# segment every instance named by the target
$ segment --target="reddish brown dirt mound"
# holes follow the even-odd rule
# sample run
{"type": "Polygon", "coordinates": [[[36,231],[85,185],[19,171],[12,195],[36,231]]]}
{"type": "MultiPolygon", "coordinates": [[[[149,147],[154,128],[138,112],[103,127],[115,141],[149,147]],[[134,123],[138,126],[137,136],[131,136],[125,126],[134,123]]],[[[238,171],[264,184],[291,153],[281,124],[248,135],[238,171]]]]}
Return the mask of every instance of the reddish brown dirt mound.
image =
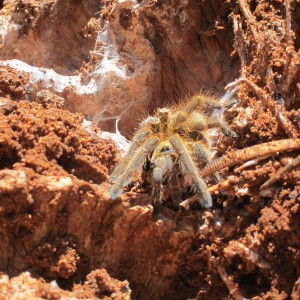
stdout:
{"type": "Polygon", "coordinates": [[[24,73],[20,72],[15,72],[17,71],[9,67],[0,67],[0,96],[6,96],[11,97],[15,99],[24,97],[27,93],[25,85],[28,83],[29,77],[29,76],[24,73]]]}
{"type": "Polygon", "coordinates": [[[0,279],[1,299],[5,300],[14,299],[33,299],[31,300],[46,299],[56,300],[61,299],[84,299],[105,299],[126,300],[130,299],[130,292],[127,281],[121,282],[110,277],[105,270],[96,270],[92,272],[87,276],[87,280],[81,285],[76,285],[73,287],[73,291],[67,291],[59,288],[56,282],[52,281],[49,285],[45,280],[32,278],[28,272],[24,272],[17,277],[11,279],[6,275],[0,275],[0,279]]]}
{"type": "MultiPolygon", "coordinates": [[[[55,280],[62,288],[71,288],[74,283],[82,281],[89,272],[104,267],[115,277],[128,280],[134,298],[151,299],[186,299],[194,296],[211,299],[226,296],[228,292],[220,275],[229,272],[234,283],[238,283],[241,293],[248,297],[258,295],[262,296],[291,295],[294,283],[300,275],[298,251],[300,237],[297,233],[300,225],[297,216],[299,212],[299,171],[292,171],[269,197],[262,198],[255,191],[281,163],[273,160],[241,172],[240,176],[235,178],[226,194],[218,193],[214,196],[215,208],[209,211],[193,210],[182,211],[174,220],[176,213],[167,209],[154,221],[149,197],[142,194],[130,193],[122,196],[122,201],[111,202],[107,199],[108,189],[108,171],[116,162],[116,150],[112,144],[98,138],[96,134],[87,133],[82,126],[82,118],[51,106],[46,109],[39,104],[22,101],[18,103],[8,100],[1,107],[0,121],[1,125],[1,168],[0,175],[1,209],[1,253],[0,268],[12,275],[28,270],[35,276],[41,276],[48,280],[55,280]]],[[[33,281],[43,290],[51,289],[46,283],[33,281]]],[[[101,292],[106,288],[92,286],[93,293],[101,292]]]]}
{"type": "Polygon", "coordinates": [[[46,109],[39,104],[22,101],[17,103],[7,100],[1,107],[0,119],[1,127],[0,153],[1,157],[0,171],[1,227],[1,251],[0,268],[12,275],[29,269],[33,275],[42,276],[46,279],[57,280],[60,286],[70,288],[72,284],[84,279],[90,271],[105,267],[114,277],[130,279],[130,286],[133,290],[133,296],[145,299],[155,299],[171,295],[176,298],[181,297],[177,290],[170,290],[169,286],[178,276],[178,265],[192,244],[197,226],[193,215],[187,223],[184,218],[176,223],[167,217],[154,223],[149,198],[133,194],[129,197],[125,196],[122,202],[108,200],[108,172],[116,162],[116,150],[112,143],[99,139],[95,133],[88,133],[82,126],[82,117],[50,106],[46,109]]]}

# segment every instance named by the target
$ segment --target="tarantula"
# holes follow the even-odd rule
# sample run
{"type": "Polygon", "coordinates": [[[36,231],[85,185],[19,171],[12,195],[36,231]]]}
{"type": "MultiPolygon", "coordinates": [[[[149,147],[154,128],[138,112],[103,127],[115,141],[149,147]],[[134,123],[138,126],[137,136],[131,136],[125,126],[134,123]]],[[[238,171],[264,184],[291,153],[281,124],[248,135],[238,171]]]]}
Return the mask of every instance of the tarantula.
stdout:
{"type": "MultiPolygon", "coordinates": [[[[236,135],[229,127],[219,116],[207,115],[214,108],[223,108],[229,106],[228,102],[221,105],[217,99],[206,94],[197,94],[184,104],[176,107],[158,109],[154,115],[147,118],[141,122],[140,128],[134,136],[130,146],[125,156],[116,167],[111,175],[112,184],[109,197],[113,200],[122,194],[124,188],[132,182],[135,174],[142,171],[146,164],[150,165],[150,169],[153,189],[158,192],[154,199],[154,206],[160,205],[163,200],[162,187],[166,185],[171,185],[171,197],[178,202],[182,201],[181,192],[182,191],[180,181],[185,181],[199,197],[200,204],[207,208],[212,206],[212,199],[205,182],[198,171],[211,160],[211,141],[207,134],[208,128],[213,128],[220,127],[225,134],[236,138],[236,135]]],[[[229,104],[233,104],[232,100],[229,104]]]]}

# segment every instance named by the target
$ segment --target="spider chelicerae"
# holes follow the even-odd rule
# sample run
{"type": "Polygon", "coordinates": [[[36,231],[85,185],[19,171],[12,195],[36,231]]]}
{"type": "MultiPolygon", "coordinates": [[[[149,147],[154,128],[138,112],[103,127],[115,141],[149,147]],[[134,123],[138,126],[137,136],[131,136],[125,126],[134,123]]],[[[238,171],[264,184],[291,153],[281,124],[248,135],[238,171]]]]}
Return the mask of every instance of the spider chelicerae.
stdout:
{"type": "Polygon", "coordinates": [[[110,192],[110,198],[114,200],[122,194],[123,188],[130,184],[134,179],[136,173],[145,170],[146,164],[150,166],[149,172],[152,183],[152,188],[154,199],[154,207],[160,206],[165,199],[164,191],[166,186],[169,186],[170,192],[167,197],[171,197],[172,201],[177,204],[182,201],[182,189],[189,187],[199,196],[199,201],[201,205],[207,208],[212,207],[212,199],[205,182],[200,175],[200,169],[206,165],[211,159],[211,141],[208,135],[208,129],[217,127],[221,128],[224,134],[234,137],[237,136],[222,119],[221,117],[211,114],[213,108],[223,108],[228,106],[234,102],[230,101],[221,105],[218,99],[207,94],[197,94],[187,101],[176,107],[158,109],[154,115],[147,118],[140,123],[140,128],[134,136],[130,146],[126,154],[113,171],[111,175],[112,186],[110,192]]]}

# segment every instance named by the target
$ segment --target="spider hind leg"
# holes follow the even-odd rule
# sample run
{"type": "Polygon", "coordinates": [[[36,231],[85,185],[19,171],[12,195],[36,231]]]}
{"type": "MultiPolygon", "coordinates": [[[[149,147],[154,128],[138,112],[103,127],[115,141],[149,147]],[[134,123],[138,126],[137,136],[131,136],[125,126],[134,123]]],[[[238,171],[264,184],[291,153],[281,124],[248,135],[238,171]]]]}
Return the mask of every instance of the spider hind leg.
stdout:
{"type": "Polygon", "coordinates": [[[238,137],[238,134],[231,129],[228,124],[219,117],[215,116],[208,118],[207,122],[208,128],[214,128],[219,127],[226,136],[235,137],[235,138],[238,137]]]}

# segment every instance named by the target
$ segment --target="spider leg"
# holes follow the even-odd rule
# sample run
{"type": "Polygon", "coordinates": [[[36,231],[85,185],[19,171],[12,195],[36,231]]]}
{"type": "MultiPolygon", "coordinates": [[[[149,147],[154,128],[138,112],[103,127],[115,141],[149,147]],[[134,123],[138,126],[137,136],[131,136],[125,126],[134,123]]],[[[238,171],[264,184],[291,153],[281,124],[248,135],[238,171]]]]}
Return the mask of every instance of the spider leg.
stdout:
{"type": "MultiPolygon", "coordinates": [[[[162,202],[171,196],[172,203],[174,207],[178,208],[180,203],[182,199],[182,192],[179,180],[178,179],[178,171],[176,166],[174,163],[172,156],[174,156],[174,151],[173,147],[168,150],[166,154],[160,152],[160,156],[155,157],[155,152],[152,157],[151,161],[154,167],[153,172],[154,186],[160,186],[159,197],[154,194],[154,199],[153,204],[159,211],[162,202]],[[168,180],[167,184],[165,185],[166,180],[168,180]],[[171,178],[169,177],[172,173],[171,178]]],[[[166,145],[163,141],[161,144],[166,145]]],[[[156,149],[160,148],[160,144],[156,149]]],[[[158,190],[156,187],[156,192],[158,190]]]]}
{"type": "Polygon", "coordinates": [[[169,124],[170,120],[169,121],[170,115],[169,109],[165,108],[161,108],[163,109],[159,109],[158,114],[160,125],[160,132],[165,133],[167,133],[169,128],[169,124]]]}
{"type": "Polygon", "coordinates": [[[179,156],[178,160],[181,168],[184,175],[190,175],[194,184],[195,190],[200,196],[200,202],[204,207],[208,208],[212,206],[212,200],[211,196],[207,190],[207,186],[204,180],[200,176],[196,166],[187,147],[178,134],[174,134],[170,139],[172,145],[179,156]]]}
{"type": "Polygon", "coordinates": [[[174,173],[171,178],[171,193],[172,203],[177,207],[175,208],[179,208],[179,204],[182,200],[182,190],[178,176],[177,172],[174,172],[174,173]]]}
{"type": "Polygon", "coordinates": [[[132,182],[133,178],[133,172],[141,170],[146,160],[149,155],[157,146],[159,142],[158,138],[154,136],[147,139],[140,147],[138,151],[137,150],[124,168],[123,173],[116,179],[115,183],[111,186],[110,193],[110,199],[115,200],[123,191],[123,187],[127,186],[128,184],[132,182]]]}
{"type": "Polygon", "coordinates": [[[153,199],[152,202],[153,207],[154,211],[154,213],[158,213],[162,211],[163,206],[162,205],[164,193],[162,185],[157,183],[154,183],[152,187],[152,191],[151,195],[153,199]]]}
{"type": "Polygon", "coordinates": [[[188,101],[184,110],[185,111],[189,114],[196,110],[200,110],[201,111],[206,108],[208,107],[215,108],[222,106],[217,98],[214,97],[208,94],[207,94],[200,93],[195,95],[188,101]]]}
{"type": "Polygon", "coordinates": [[[154,166],[153,171],[153,189],[152,194],[154,211],[159,213],[162,209],[162,202],[166,199],[164,199],[166,187],[162,184],[165,180],[168,173],[171,173],[173,166],[173,161],[170,153],[165,154],[161,152],[168,144],[168,143],[163,142],[158,145],[153,154],[151,158],[151,162],[154,166]]]}
{"type": "Polygon", "coordinates": [[[167,182],[161,183],[153,182],[152,191],[152,196],[153,200],[152,202],[153,208],[155,213],[160,213],[163,209],[163,203],[168,200],[169,200],[167,206],[172,209],[177,210],[180,208],[179,204],[182,200],[182,191],[179,180],[178,179],[177,174],[172,174],[174,175],[167,179],[167,182]]]}
{"type": "Polygon", "coordinates": [[[188,128],[188,131],[201,131],[205,129],[207,120],[206,116],[202,114],[199,112],[192,112],[189,116],[186,123],[186,127],[188,128]]]}
{"type": "Polygon", "coordinates": [[[183,123],[187,120],[188,116],[188,114],[186,112],[182,111],[177,111],[177,113],[176,111],[171,119],[171,127],[175,129],[176,128],[177,128],[183,123]]]}
{"type": "Polygon", "coordinates": [[[233,106],[233,105],[237,103],[237,100],[233,98],[232,98],[228,99],[228,100],[224,102],[219,104],[219,106],[214,106],[214,108],[219,109],[229,108],[233,106]]]}
{"type": "Polygon", "coordinates": [[[138,148],[150,135],[152,132],[148,129],[142,128],[135,134],[125,156],[114,169],[110,176],[111,181],[115,181],[124,171],[125,170],[127,165],[138,148]]]}
{"type": "Polygon", "coordinates": [[[189,114],[196,110],[204,111],[203,110],[203,109],[208,108],[222,109],[233,105],[236,101],[234,99],[230,99],[227,101],[223,103],[221,103],[219,99],[215,97],[208,94],[199,93],[199,94],[194,95],[187,103],[185,108],[184,109],[185,112],[189,114]]]}
{"type": "MultiPolygon", "coordinates": [[[[201,141],[194,143],[192,147],[193,147],[193,153],[195,157],[200,163],[200,167],[204,167],[205,166],[211,161],[211,156],[210,158],[209,152],[205,144],[201,141]]],[[[215,173],[212,175],[216,183],[220,181],[220,177],[218,173],[215,173]]],[[[206,141],[206,138],[208,141],[209,144],[209,140],[204,136],[204,140],[206,141]]]]}
{"type": "Polygon", "coordinates": [[[209,118],[208,117],[207,124],[208,128],[211,128],[220,127],[225,135],[233,137],[238,137],[237,133],[236,133],[232,130],[231,129],[227,123],[225,122],[220,118],[216,116],[214,116],[209,118]]]}
{"type": "Polygon", "coordinates": [[[209,153],[207,147],[202,143],[204,142],[201,141],[194,143],[192,147],[193,149],[193,153],[197,159],[201,164],[201,165],[205,165],[208,164],[211,159],[210,158],[209,153]]]}
{"type": "Polygon", "coordinates": [[[189,114],[196,110],[202,110],[205,106],[207,101],[210,97],[208,95],[202,94],[199,93],[199,94],[194,95],[187,103],[184,109],[184,111],[188,114],[189,114]]]}

